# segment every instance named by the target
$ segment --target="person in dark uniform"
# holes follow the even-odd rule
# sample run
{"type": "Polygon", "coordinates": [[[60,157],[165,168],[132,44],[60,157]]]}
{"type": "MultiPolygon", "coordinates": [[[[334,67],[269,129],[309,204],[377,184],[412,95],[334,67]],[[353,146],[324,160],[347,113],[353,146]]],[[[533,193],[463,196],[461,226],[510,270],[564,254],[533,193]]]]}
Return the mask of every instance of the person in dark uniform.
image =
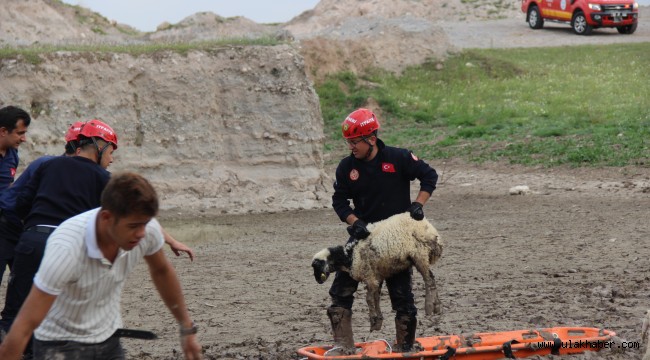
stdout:
{"type": "MultiPolygon", "coordinates": [[[[378,137],[379,123],[374,113],[370,110],[361,108],[349,114],[342,124],[342,133],[351,154],[340,162],[336,170],[336,180],[334,184],[333,208],[341,220],[349,225],[347,229],[350,236],[348,242],[366,238],[370,235],[366,224],[383,220],[393,215],[408,211],[416,221],[424,218],[423,207],[436,187],[438,176],[435,170],[409,150],[387,146],[378,137]],[[414,179],[420,180],[420,189],[415,201],[411,202],[410,185],[414,179]]],[[[385,279],[395,316],[396,332],[396,351],[411,351],[413,347],[417,322],[417,311],[412,290],[412,268],[385,279]]],[[[329,293],[333,301],[327,312],[332,328],[335,342],[345,355],[355,352],[351,321],[353,300],[359,283],[346,272],[337,272],[329,293]]]]}
{"type": "MultiPolygon", "coordinates": [[[[23,219],[24,229],[14,250],[14,260],[11,276],[8,284],[4,308],[1,313],[0,330],[7,333],[32,287],[33,279],[42,260],[47,238],[60,223],[73,216],[99,206],[101,193],[111,177],[106,169],[113,160],[112,153],[117,147],[117,137],[111,127],[98,120],[89,120],[80,130],[78,148],[75,156],[70,157],[62,156],[51,159],[41,164],[32,177],[17,196],[15,210],[19,217],[23,219]]],[[[27,346],[26,355],[31,358],[31,346],[27,346]]]]}
{"type": "MultiPolygon", "coordinates": [[[[22,221],[15,212],[16,197],[32,177],[35,170],[39,168],[41,164],[56,157],[47,155],[38,158],[29,164],[16,181],[4,191],[0,192],[0,258],[0,280],[7,264],[10,270],[13,262],[14,248],[23,230],[23,226],[22,221]]],[[[77,139],[83,122],[76,122],[70,126],[65,135],[65,156],[74,156],[78,145],[77,139]]]]}
{"type": "MultiPolygon", "coordinates": [[[[0,197],[4,197],[9,186],[13,183],[19,162],[18,151],[20,144],[26,141],[26,133],[31,120],[30,115],[24,110],[14,106],[7,106],[0,109],[0,197]]],[[[6,268],[12,265],[14,242],[17,237],[12,230],[5,235],[4,227],[8,227],[13,230],[7,216],[3,212],[4,207],[0,207],[0,282],[6,268]]]]}
{"type": "Polygon", "coordinates": [[[22,143],[26,141],[26,133],[31,121],[30,115],[22,109],[14,106],[7,106],[0,109],[0,191],[4,190],[13,182],[19,162],[18,153],[18,148],[22,143]]]}

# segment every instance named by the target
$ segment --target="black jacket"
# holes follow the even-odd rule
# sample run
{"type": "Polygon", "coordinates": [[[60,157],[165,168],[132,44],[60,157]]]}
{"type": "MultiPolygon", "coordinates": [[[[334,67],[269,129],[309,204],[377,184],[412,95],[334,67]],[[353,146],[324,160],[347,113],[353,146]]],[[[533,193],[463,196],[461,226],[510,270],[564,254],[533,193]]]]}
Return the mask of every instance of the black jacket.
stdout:
{"type": "Polygon", "coordinates": [[[333,207],[340,219],[345,222],[347,217],[353,213],[361,219],[367,222],[374,222],[382,220],[399,213],[405,212],[411,203],[410,194],[410,182],[416,179],[420,180],[420,190],[431,193],[435,190],[438,177],[436,171],[425,162],[419,159],[409,150],[387,146],[378,138],[377,143],[379,151],[373,160],[369,161],[358,160],[352,155],[345,158],[339,163],[336,172],[336,180],[334,184],[333,207]],[[354,205],[354,210],[350,205],[350,198],[354,205]]]}
{"type": "Polygon", "coordinates": [[[52,225],[57,226],[66,219],[86,211],[100,206],[101,193],[110,178],[110,173],[92,160],[78,156],[72,157],[57,157],[42,164],[36,171],[33,176],[18,195],[16,201],[16,212],[24,221],[25,229],[37,225],[52,225]]]}

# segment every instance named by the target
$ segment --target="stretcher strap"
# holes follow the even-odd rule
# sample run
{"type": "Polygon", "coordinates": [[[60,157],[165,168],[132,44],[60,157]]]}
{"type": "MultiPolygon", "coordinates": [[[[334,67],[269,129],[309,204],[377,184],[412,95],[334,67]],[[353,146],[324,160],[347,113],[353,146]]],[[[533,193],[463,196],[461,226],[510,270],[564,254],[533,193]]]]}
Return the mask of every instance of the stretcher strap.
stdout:
{"type": "Polygon", "coordinates": [[[440,355],[439,360],[448,360],[455,355],[456,351],[456,349],[448,346],[447,348],[447,352],[441,356],[440,355]]]}
{"type": "Polygon", "coordinates": [[[560,355],[560,350],[562,343],[560,339],[556,337],[555,339],[554,337],[554,343],[551,349],[551,354],[554,355],[560,355]]]}
{"type": "Polygon", "coordinates": [[[513,343],[517,343],[519,342],[515,340],[511,340],[511,341],[506,342],[502,345],[504,356],[507,358],[514,359],[515,357],[512,351],[512,345],[513,343]]]}

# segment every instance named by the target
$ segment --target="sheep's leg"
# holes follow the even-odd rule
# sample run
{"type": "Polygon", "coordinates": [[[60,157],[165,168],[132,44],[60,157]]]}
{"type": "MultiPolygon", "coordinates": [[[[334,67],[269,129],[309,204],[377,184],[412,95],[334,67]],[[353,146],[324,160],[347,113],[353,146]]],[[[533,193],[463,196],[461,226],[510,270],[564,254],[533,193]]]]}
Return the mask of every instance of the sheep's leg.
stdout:
{"type": "Polygon", "coordinates": [[[427,315],[431,315],[431,313],[438,315],[442,313],[442,308],[440,300],[438,294],[437,287],[435,281],[435,277],[432,271],[429,268],[428,273],[428,282],[425,278],[426,291],[425,304],[425,311],[427,315]]]}
{"type": "Polygon", "coordinates": [[[370,331],[381,330],[383,319],[380,308],[380,290],[379,283],[373,282],[367,282],[367,290],[366,299],[369,311],[370,331]]]}
{"type": "Polygon", "coordinates": [[[438,294],[437,288],[435,282],[435,278],[432,271],[430,270],[428,266],[421,263],[416,263],[415,265],[417,270],[422,276],[425,283],[425,312],[427,316],[434,314],[439,315],[442,311],[441,303],[439,299],[438,294]]]}

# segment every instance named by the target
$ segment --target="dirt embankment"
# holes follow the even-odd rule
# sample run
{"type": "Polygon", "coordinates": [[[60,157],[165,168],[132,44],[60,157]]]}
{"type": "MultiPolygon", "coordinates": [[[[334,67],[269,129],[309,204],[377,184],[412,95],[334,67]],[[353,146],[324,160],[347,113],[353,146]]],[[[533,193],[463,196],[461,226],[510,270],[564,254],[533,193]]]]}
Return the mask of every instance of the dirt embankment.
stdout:
{"type": "Polygon", "coordinates": [[[160,191],[164,208],[177,208],[181,211],[216,209],[224,213],[241,213],[322,207],[326,205],[328,177],[323,171],[323,125],[317,96],[305,74],[303,59],[291,45],[269,47],[225,47],[202,51],[192,51],[183,55],[168,51],[142,56],[123,54],[61,52],[41,56],[41,63],[34,64],[22,57],[0,60],[1,104],[15,104],[30,110],[34,118],[28,134],[29,142],[22,145],[20,151],[23,165],[42,154],[60,154],[63,149],[63,135],[69,124],[80,119],[100,118],[112,126],[118,134],[119,145],[111,171],[138,171],[153,181],[160,191]]]}

